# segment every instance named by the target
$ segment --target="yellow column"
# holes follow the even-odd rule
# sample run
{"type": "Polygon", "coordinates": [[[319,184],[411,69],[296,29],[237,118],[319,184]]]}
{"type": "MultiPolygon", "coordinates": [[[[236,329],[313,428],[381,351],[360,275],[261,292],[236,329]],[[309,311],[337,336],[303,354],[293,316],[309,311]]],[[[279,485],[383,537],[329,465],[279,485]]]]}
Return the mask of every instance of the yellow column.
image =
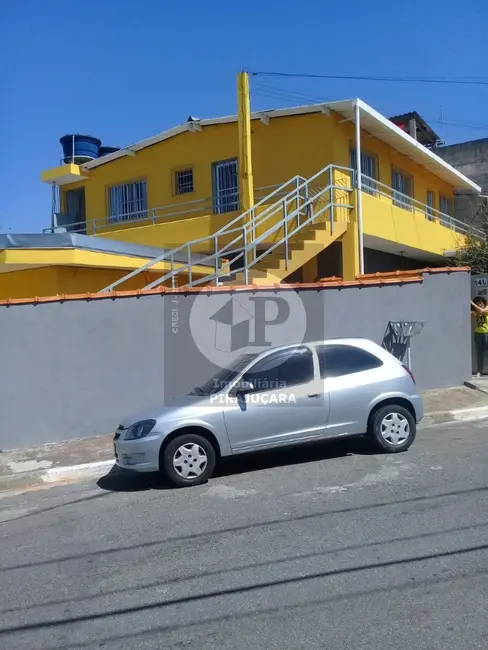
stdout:
{"type": "Polygon", "coordinates": [[[239,188],[242,211],[246,211],[254,205],[254,193],[252,163],[250,106],[249,77],[247,72],[240,72],[237,77],[238,121],[238,130],[239,152],[238,160],[239,180],[239,188]]]}
{"type": "Polygon", "coordinates": [[[343,278],[345,280],[355,280],[360,271],[359,250],[359,236],[356,210],[351,210],[350,220],[348,224],[346,233],[342,236],[342,256],[343,278]]]}

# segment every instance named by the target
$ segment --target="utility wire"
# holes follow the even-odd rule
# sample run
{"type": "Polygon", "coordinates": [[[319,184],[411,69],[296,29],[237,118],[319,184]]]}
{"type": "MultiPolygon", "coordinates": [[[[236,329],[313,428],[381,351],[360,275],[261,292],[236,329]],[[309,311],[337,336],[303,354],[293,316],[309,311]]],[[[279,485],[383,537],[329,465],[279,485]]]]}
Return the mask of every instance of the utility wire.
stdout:
{"type": "MultiPolygon", "coordinates": [[[[252,89],[253,94],[258,96],[270,98],[288,102],[304,101],[314,103],[325,103],[333,100],[315,97],[300,92],[263,84],[253,84],[252,89]]],[[[447,120],[442,117],[425,116],[425,119],[429,122],[448,126],[464,128],[472,130],[488,130],[488,124],[481,124],[459,120],[447,120]]],[[[393,115],[399,112],[388,109],[380,108],[381,111],[387,114],[393,115]]]]}
{"type": "Polygon", "coordinates": [[[341,75],[321,74],[296,73],[258,71],[249,73],[253,76],[281,77],[294,78],[333,79],[338,80],[372,81],[383,82],[406,83],[456,84],[467,85],[488,85],[488,77],[400,77],[378,76],[341,75]]]}

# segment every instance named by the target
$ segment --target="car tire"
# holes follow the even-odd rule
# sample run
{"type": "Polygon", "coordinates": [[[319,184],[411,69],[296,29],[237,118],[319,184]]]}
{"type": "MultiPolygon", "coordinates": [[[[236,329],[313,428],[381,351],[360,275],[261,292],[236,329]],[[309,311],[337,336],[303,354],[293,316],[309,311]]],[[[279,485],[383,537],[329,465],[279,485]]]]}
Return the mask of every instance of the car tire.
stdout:
{"type": "Polygon", "coordinates": [[[161,466],[162,472],[172,485],[179,487],[187,487],[206,483],[213,473],[216,463],[216,453],[212,444],[205,438],[197,434],[184,434],[171,440],[162,451],[161,466]]]}
{"type": "Polygon", "coordinates": [[[399,453],[407,450],[416,438],[416,422],[410,411],[406,408],[400,405],[394,404],[389,404],[374,410],[370,417],[368,429],[368,437],[377,450],[386,453],[399,453]]]}

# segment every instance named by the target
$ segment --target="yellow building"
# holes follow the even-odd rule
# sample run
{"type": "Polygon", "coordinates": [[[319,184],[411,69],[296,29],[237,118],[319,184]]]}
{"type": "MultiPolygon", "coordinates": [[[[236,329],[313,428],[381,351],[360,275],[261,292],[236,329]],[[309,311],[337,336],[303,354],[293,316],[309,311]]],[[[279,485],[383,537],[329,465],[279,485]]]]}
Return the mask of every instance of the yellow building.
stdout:
{"type": "Polygon", "coordinates": [[[249,113],[246,75],[240,75],[239,115],[213,119],[195,119],[133,145],[80,164],[68,163],[42,173],[42,181],[53,185],[53,221],[49,236],[56,238],[66,232],[84,237],[84,250],[60,251],[53,242],[49,252],[30,247],[0,250],[0,298],[25,296],[33,277],[39,278],[35,291],[40,295],[149,287],[160,284],[267,283],[286,281],[313,281],[332,274],[353,280],[360,273],[443,265],[445,252],[461,246],[468,227],[452,217],[455,192],[479,192],[481,188],[360,99],[249,113]],[[105,252],[90,249],[103,240],[105,252]]]}

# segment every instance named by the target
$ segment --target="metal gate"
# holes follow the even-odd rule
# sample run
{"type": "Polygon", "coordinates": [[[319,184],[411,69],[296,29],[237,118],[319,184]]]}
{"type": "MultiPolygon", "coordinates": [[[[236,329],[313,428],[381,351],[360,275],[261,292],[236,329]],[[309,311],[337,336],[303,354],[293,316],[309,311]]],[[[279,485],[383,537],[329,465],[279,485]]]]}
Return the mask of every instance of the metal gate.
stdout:
{"type": "Polygon", "coordinates": [[[221,214],[235,211],[239,209],[239,197],[238,178],[237,159],[231,159],[229,160],[213,163],[212,172],[214,214],[221,214]]]}

